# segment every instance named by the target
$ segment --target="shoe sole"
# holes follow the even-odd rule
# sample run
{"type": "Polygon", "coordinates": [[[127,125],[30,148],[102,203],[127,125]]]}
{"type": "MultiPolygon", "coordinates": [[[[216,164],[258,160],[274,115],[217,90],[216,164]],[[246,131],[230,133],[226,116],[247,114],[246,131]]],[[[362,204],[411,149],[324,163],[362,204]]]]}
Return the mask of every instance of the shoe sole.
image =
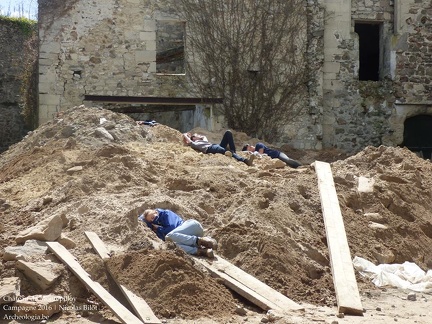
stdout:
{"type": "Polygon", "coordinates": [[[246,164],[249,166],[253,166],[253,162],[255,158],[255,155],[251,155],[249,159],[248,159],[246,164]]]}

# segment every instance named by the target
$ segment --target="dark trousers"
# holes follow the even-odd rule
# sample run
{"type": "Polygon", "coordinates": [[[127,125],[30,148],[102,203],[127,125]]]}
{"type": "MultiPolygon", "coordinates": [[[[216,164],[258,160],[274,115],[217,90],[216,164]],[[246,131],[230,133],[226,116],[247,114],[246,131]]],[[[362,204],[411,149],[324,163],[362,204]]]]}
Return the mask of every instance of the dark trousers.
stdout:
{"type": "Polygon", "coordinates": [[[217,144],[213,144],[207,149],[206,153],[218,154],[225,154],[229,146],[229,151],[233,152],[232,156],[238,161],[244,162],[246,158],[243,158],[236,154],[236,150],[233,137],[231,131],[227,130],[224,134],[222,139],[219,145],[217,144]]]}

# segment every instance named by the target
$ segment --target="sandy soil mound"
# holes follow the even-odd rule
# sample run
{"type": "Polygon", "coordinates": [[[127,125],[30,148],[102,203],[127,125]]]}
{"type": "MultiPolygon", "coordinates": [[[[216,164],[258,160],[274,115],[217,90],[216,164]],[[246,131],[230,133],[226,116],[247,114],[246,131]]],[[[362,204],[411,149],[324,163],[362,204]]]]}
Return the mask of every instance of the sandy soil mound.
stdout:
{"type": "Polygon", "coordinates": [[[157,254],[153,251],[143,250],[137,252],[131,252],[112,257],[108,262],[108,266],[112,272],[117,274],[118,278],[129,288],[143,296],[154,311],[166,318],[180,317],[187,319],[201,318],[203,313],[207,316],[229,316],[235,308],[235,299],[225,287],[195,267],[192,261],[186,260],[181,250],[176,250],[177,254],[170,251],[163,251],[157,254]]]}
{"type": "MultiPolygon", "coordinates": [[[[182,144],[180,132],[163,125],[139,126],[128,116],[97,108],[76,107],[61,114],[53,121],[42,126],[0,156],[0,208],[2,215],[0,242],[2,248],[18,245],[15,240],[19,232],[57,214],[68,220],[62,233],[77,245],[69,250],[95,281],[112,291],[114,286],[103,263],[95,253],[84,235],[85,231],[95,231],[114,254],[107,264],[120,280],[147,301],[158,317],[188,321],[202,318],[219,322],[227,318],[235,322],[237,304],[260,316],[261,311],[206,274],[183,252],[162,242],[148,229],[137,221],[137,215],[145,209],[157,207],[171,209],[184,217],[197,219],[220,244],[218,254],[300,304],[334,308],[336,304],[316,175],[311,163],[316,160],[330,161],[352,256],[359,256],[376,263],[413,261],[426,270],[432,267],[432,219],[431,208],[432,164],[406,149],[385,147],[369,147],[354,156],[348,157],[337,151],[301,151],[282,148],[288,155],[304,163],[306,167],[298,169],[282,167],[267,157],[257,159],[253,168],[223,155],[203,155],[182,144]],[[373,182],[373,192],[359,192],[358,186],[361,177],[373,182]]],[[[49,291],[41,291],[15,268],[11,260],[0,264],[1,278],[17,275],[22,281],[21,294],[53,293],[87,299],[93,296],[67,269],[49,291]]],[[[117,319],[102,309],[92,320],[102,322],[117,319]]],[[[236,143],[240,149],[244,143],[257,141],[241,133],[235,133],[236,143]]],[[[368,281],[358,276],[361,291],[375,290],[368,281]]],[[[222,135],[202,131],[215,143],[222,135]]],[[[58,322],[72,314],[55,316],[58,322]]]]}

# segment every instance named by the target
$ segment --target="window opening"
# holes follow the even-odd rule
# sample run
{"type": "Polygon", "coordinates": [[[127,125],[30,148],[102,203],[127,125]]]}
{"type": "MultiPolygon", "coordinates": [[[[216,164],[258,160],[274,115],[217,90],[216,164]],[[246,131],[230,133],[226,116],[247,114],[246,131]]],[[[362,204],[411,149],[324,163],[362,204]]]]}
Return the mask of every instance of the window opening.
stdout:
{"type": "Polygon", "coordinates": [[[170,21],[158,20],[156,26],[156,44],[157,48],[156,59],[156,72],[163,74],[184,74],[185,72],[184,52],[185,48],[185,23],[177,21],[170,21]]]}
{"type": "Polygon", "coordinates": [[[406,119],[404,125],[403,146],[407,147],[411,151],[419,153],[420,156],[426,159],[431,159],[432,147],[432,116],[428,115],[418,115],[413,117],[406,119]]]}
{"type": "Polygon", "coordinates": [[[380,61],[380,30],[381,25],[377,23],[373,23],[355,22],[355,31],[359,37],[359,80],[370,81],[379,81],[380,61]]]}

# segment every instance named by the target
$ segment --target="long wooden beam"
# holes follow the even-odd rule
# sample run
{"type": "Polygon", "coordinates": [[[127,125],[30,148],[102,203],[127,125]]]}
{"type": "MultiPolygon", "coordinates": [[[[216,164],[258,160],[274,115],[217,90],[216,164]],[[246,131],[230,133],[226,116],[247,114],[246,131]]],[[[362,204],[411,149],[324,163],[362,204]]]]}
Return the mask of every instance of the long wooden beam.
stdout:
{"type": "Polygon", "coordinates": [[[216,255],[214,260],[210,262],[204,259],[194,258],[197,261],[210,271],[216,277],[223,279],[225,285],[253,303],[262,309],[267,310],[271,309],[281,311],[304,310],[304,308],[287,297],[262,282],[256,278],[237,267],[221,257],[216,255]]]}
{"type": "Polygon", "coordinates": [[[67,265],[70,269],[85,285],[87,287],[120,319],[122,323],[129,324],[143,324],[143,322],[134,315],[97,282],[93,281],[90,276],[81,266],[70,252],[63,246],[57,242],[47,242],[48,246],[61,261],[67,265]]]}
{"type": "Polygon", "coordinates": [[[201,98],[167,97],[150,97],[128,96],[117,96],[95,95],[85,95],[83,100],[87,101],[113,103],[130,103],[141,104],[178,105],[188,105],[211,104],[219,104],[223,103],[223,98],[201,98]]]}
{"type": "Polygon", "coordinates": [[[315,170],[318,178],[318,184],[322,208],[331,263],[331,267],[339,312],[354,315],[363,315],[363,309],[356,280],[350,252],[342,216],[329,162],[314,161],[315,170]]]}
{"type": "MultiPolygon", "coordinates": [[[[117,284],[132,307],[140,319],[146,324],[160,324],[161,322],[155,315],[145,300],[131,291],[125,286],[121,284],[118,280],[107,267],[108,271],[113,279],[117,284]]],[[[105,245],[98,235],[94,232],[87,231],[85,234],[87,238],[98,255],[105,261],[110,258],[109,252],[105,245]]]]}

